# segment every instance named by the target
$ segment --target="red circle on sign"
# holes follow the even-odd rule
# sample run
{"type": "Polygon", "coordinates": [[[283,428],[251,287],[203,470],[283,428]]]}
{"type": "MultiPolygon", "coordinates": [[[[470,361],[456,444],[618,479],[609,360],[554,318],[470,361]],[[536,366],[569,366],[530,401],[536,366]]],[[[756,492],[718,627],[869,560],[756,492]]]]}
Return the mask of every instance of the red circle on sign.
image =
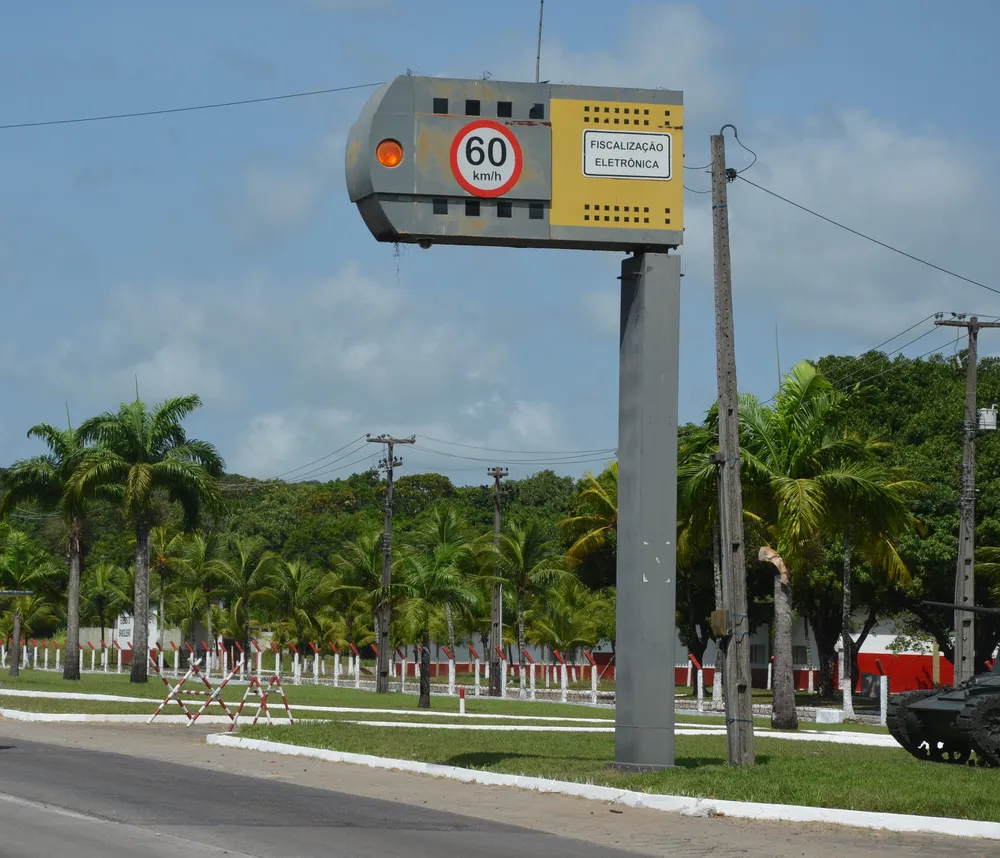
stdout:
{"type": "Polygon", "coordinates": [[[450,155],[450,162],[453,174],[460,186],[469,193],[477,197],[490,198],[501,196],[511,190],[519,180],[522,171],[523,159],[521,147],[516,137],[507,127],[498,122],[487,119],[482,119],[467,124],[456,135],[451,146],[450,155]],[[509,179],[500,186],[494,189],[484,189],[478,188],[466,179],[459,166],[459,154],[461,142],[473,131],[479,128],[485,128],[497,132],[503,136],[510,145],[515,158],[515,164],[513,172],[509,179]]]}

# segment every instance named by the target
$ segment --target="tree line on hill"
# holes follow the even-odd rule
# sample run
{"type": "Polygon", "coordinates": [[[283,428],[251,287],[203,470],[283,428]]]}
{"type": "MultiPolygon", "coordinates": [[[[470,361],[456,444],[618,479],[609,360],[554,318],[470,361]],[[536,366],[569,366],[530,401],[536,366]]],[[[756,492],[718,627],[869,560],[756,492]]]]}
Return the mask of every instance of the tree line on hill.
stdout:
{"type": "MultiPolygon", "coordinates": [[[[521,655],[525,642],[566,652],[614,641],[617,462],[577,480],[546,471],[503,485],[501,536],[494,539],[492,486],[457,486],[438,473],[403,475],[394,482],[394,582],[388,593],[381,589],[381,534],[385,484],[374,470],[326,482],[262,481],[228,474],[214,445],[186,437],[182,423],[201,401],[188,395],[148,408],[140,399],[66,430],[40,423],[29,431],[48,451],[2,471],[0,585],[36,592],[7,602],[0,623],[2,636],[48,635],[63,627],[72,642],[82,621],[105,627],[123,610],[136,615],[134,649],[143,652],[148,601],[158,600],[161,617],[190,636],[199,625],[237,641],[267,629],[278,644],[316,640],[364,646],[375,640],[378,604],[391,600],[393,644],[486,642],[493,582],[504,581],[504,630],[521,655]]],[[[774,635],[774,725],[795,727],[790,635],[793,612],[805,619],[817,642],[822,694],[834,694],[835,643],[843,634],[856,672],[856,652],[878,620],[894,618],[911,642],[936,640],[946,658],[952,656],[951,614],[922,604],[924,600],[953,600],[965,373],[961,356],[914,360],[875,353],[797,363],[771,401],[741,395],[740,415],[750,621],[774,635]],[[762,545],[781,558],[777,565],[757,560],[762,545]],[[850,619],[861,608],[865,619],[857,628],[850,619]]],[[[718,445],[714,406],[701,423],[681,426],[679,443],[677,625],[681,641],[700,661],[712,636],[710,620],[718,592],[717,502],[712,454],[718,445]]],[[[977,604],[995,604],[1000,578],[1000,495],[993,480],[1000,456],[994,436],[984,433],[978,444],[977,541],[977,604]]],[[[1000,621],[983,616],[976,625],[977,664],[990,657],[1000,641],[1000,621]]],[[[994,358],[980,361],[979,386],[983,402],[1000,401],[1000,366],[994,358]]],[[[65,677],[80,676],[76,646],[66,646],[65,677]]],[[[135,659],[132,681],[146,681],[146,664],[135,659]]]]}

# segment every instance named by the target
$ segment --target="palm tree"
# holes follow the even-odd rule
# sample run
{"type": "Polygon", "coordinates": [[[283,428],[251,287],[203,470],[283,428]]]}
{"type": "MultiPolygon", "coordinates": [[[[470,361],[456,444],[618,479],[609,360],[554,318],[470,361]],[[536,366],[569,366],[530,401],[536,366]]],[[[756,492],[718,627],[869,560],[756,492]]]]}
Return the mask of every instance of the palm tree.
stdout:
{"type": "Polygon", "coordinates": [[[852,693],[856,670],[857,652],[852,634],[852,561],[855,551],[871,570],[893,583],[907,584],[910,580],[909,571],[897,551],[899,537],[908,532],[923,529],[923,524],[910,511],[906,500],[929,487],[920,481],[909,479],[904,469],[886,465],[877,455],[887,453],[889,445],[856,438],[860,448],[868,452],[867,458],[848,466],[852,472],[852,480],[831,488],[833,520],[833,529],[841,534],[843,567],[842,586],[842,637],[845,671],[850,678],[845,687],[844,706],[847,717],[853,716],[852,693]]]}
{"type": "Polygon", "coordinates": [[[29,428],[28,438],[41,438],[48,447],[49,453],[15,463],[5,476],[7,489],[0,503],[0,516],[6,517],[16,504],[34,502],[59,514],[65,527],[67,541],[69,574],[66,609],[67,631],[63,679],[80,680],[79,627],[80,584],[84,561],[85,507],[84,496],[67,490],[74,472],[85,450],[85,443],[79,432],[71,427],[63,430],[46,423],[41,423],[29,428]]]}
{"type": "Polygon", "coordinates": [[[381,529],[368,529],[342,545],[340,550],[329,557],[334,584],[328,586],[327,593],[340,592],[347,596],[342,618],[345,624],[348,643],[359,644],[354,638],[355,623],[359,613],[371,613],[373,621],[374,640],[378,640],[378,607],[381,602],[381,581],[383,557],[381,529]]]}
{"type": "Polygon", "coordinates": [[[607,598],[605,594],[593,592],[572,575],[563,575],[558,577],[535,602],[532,608],[527,612],[528,637],[533,644],[546,646],[566,654],[585,646],[593,646],[607,630],[607,598]]]}
{"type": "Polygon", "coordinates": [[[277,614],[291,623],[295,631],[296,642],[300,652],[306,653],[306,647],[316,626],[316,613],[323,601],[326,584],[324,573],[303,560],[292,560],[278,563],[271,582],[277,614]]]}
{"type": "Polygon", "coordinates": [[[244,650],[249,654],[252,650],[251,623],[252,613],[255,607],[274,603],[274,591],[271,585],[280,561],[278,556],[265,548],[264,540],[259,537],[234,536],[231,543],[233,551],[230,560],[218,567],[220,588],[229,601],[229,610],[233,619],[233,626],[238,625],[242,634],[244,650]]]}
{"type": "MultiPolygon", "coordinates": [[[[432,509],[429,517],[422,527],[411,538],[411,546],[429,556],[437,558],[439,563],[449,563],[454,565],[456,572],[463,577],[475,567],[474,547],[466,526],[453,506],[439,505],[432,509]]],[[[451,601],[446,599],[443,604],[443,610],[449,647],[454,653],[456,640],[452,605],[451,601]]]]}
{"type": "MultiPolygon", "coordinates": [[[[3,548],[0,552],[0,588],[33,591],[43,587],[54,571],[46,554],[35,547],[27,534],[21,531],[11,529],[6,532],[3,548]]],[[[12,616],[12,637],[11,662],[9,675],[16,678],[19,674],[20,644],[22,635],[30,632],[32,626],[51,617],[52,609],[41,595],[35,594],[14,597],[10,612],[12,616]]]]}
{"type": "Polygon", "coordinates": [[[164,632],[166,628],[166,606],[165,591],[174,575],[184,565],[181,555],[186,539],[186,534],[172,534],[168,526],[160,525],[151,529],[150,536],[150,571],[158,581],[159,597],[159,607],[157,621],[157,645],[162,648],[164,632]]]}
{"type": "Polygon", "coordinates": [[[197,646],[196,630],[205,616],[207,605],[204,592],[200,586],[183,586],[172,596],[172,610],[175,616],[179,616],[181,631],[184,640],[190,640],[193,648],[197,646]]]}
{"type": "Polygon", "coordinates": [[[617,461],[612,461],[598,477],[588,472],[585,477],[586,487],[579,495],[579,501],[585,511],[578,515],[569,517],[560,522],[560,526],[574,541],[566,553],[571,566],[581,563],[590,556],[608,547],[614,547],[617,533],[618,501],[618,482],[619,466],[617,461]]]}
{"type": "Polygon", "coordinates": [[[840,431],[845,398],[834,391],[828,379],[807,361],[800,362],[786,376],[771,408],[751,396],[740,396],[741,463],[745,503],[757,513],[777,547],[762,547],[759,559],[774,563],[775,637],[772,726],[787,729],[797,727],[791,652],[792,588],[796,570],[808,561],[821,537],[834,525],[842,525],[852,516],[859,520],[869,515],[880,526],[865,530],[862,541],[869,559],[889,575],[899,576],[901,564],[891,541],[897,535],[886,529],[904,522],[902,495],[910,486],[899,481],[886,482],[886,468],[872,459],[867,443],[840,431]]]}
{"type": "Polygon", "coordinates": [[[109,562],[100,562],[90,569],[84,579],[81,591],[81,602],[84,615],[97,619],[101,632],[101,640],[105,641],[105,631],[109,621],[118,615],[130,597],[125,590],[126,574],[122,568],[109,562]]]}
{"type": "Polygon", "coordinates": [[[394,589],[405,595],[401,615],[404,625],[411,631],[411,639],[420,639],[422,646],[418,708],[430,708],[430,627],[435,613],[439,606],[449,604],[464,608],[475,600],[473,586],[456,561],[460,552],[458,547],[450,543],[436,546],[433,551],[413,547],[403,555],[401,581],[394,589]]]}
{"type": "Polygon", "coordinates": [[[78,435],[83,442],[96,441],[99,445],[85,454],[73,474],[71,483],[78,499],[92,493],[121,503],[125,516],[135,531],[135,590],[134,594],[135,650],[140,655],[132,661],[131,683],[147,682],[148,634],[148,596],[151,530],[155,524],[155,504],[158,491],[164,492],[170,501],[179,503],[183,510],[185,531],[194,529],[202,508],[221,506],[221,495],[216,479],[223,471],[224,463],[214,446],[207,442],[188,438],[181,424],[182,420],[202,404],[199,396],[190,395],[169,399],[150,410],[138,397],[132,404],[122,404],[116,414],[108,412],[88,420],[79,428],[78,435]]]}
{"type": "MultiPolygon", "coordinates": [[[[202,534],[196,532],[188,535],[180,548],[179,579],[184,590],[195,589],[201,591],[207,625],[208,637],[214,640],[211,608],[224,562],[221,558],[225,537],[217,533],[202,534]]],[[[201,620],[195,618],[195,623],[188,632],[194,639],[195,628],[201,620]]],[[[185,596],[184,602],[189,604],[192,600],[185,596]]],[[[191,620],[191,613],[182,614],[191,620]]]]}
{"type": "Polygon", "coordinates": [[[540,521],[536,517],[523,524],[513,522],[508,533],[501,533],[496,548],[496,575],[512,586],[516,599],[517,638],[520,690],[522,698],[525,692],[525,619],[524,614],[526,600],[536,597],[542,589],[550,584],[565,571],[560,553],[555,543],[547,539],[540,521]]]}

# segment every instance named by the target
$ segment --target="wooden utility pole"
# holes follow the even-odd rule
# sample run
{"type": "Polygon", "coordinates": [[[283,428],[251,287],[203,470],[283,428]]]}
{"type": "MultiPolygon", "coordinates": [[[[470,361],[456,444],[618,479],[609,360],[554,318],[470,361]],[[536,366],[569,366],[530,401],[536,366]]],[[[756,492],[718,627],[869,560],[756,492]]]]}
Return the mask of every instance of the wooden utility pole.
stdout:
{"type": "MultiPolygon", "coordinates": [[[[490,669],[489,696],[500,697],[503,680],[502,664],[498,650],[503,648],[502,633],[502,584],[498,582],[493,585],[491,608],[490,647],[489,659],[490,669]]],[[[494,479],[494,545],[498,546],[501,530],[501,497],[502,493],[500,481],[510,473],[507,468],[495,466],[486,472],[494,479]]]]}
{"type": "Polygon", "coordinates": [[[714,262],[718,398],[719,448],[716,461],[719,472],[719,513],[722,549],[723,609],[713,626],[721,626],[724,634],[724,682],[729,764],[745,766],[754,765],[753,730],[747,606],[742,494],[741,490],[737,378],[736,371],[727,202],[727,183],[736,178],[735,170],[727,170],[725,164],[724,126],[720,133],[711,137],[714,262]]]}
{"type": "MultiPolygon", "coordinates": [[[[960,524],[955,586],[955,604],[973,606],[975,602],[974,583],[975,471],[975,435],[978,423],[976,403],[977,381],[977,342],[979,328],[1000,328],[1000,322],[980,322],[975,315],[965,319],[963,314],[949,320],[936,319],[934,325],[966,328],[968,333],[968,346],[964,418],[963,423],[963,457],[960,481],[960,524]]],[[[954,685],[972,678],[975,672],[975,621],[973,612],[954,611],[954,685]]]]}
{"type": "Polygon", "coordinates": [[[395,438],[386,434],[376,437],[368,437],[367,442],[385,444],[387,449],[385,458],[380,461],[380,466],[386,470],[386,492],[382,546],[383,562],[381,582],[382,600],[378,608],[379,632],[376,678],[376,692],[381,693],[389,693],[390,639],[390,626],[391,618],[389,592],[391,580],[392,501],[394,468],[402,466],[402,459],[394,457],[394,446],[398,444],[412,444],[416,441],[414,436],[404,439],[395,438]]]}

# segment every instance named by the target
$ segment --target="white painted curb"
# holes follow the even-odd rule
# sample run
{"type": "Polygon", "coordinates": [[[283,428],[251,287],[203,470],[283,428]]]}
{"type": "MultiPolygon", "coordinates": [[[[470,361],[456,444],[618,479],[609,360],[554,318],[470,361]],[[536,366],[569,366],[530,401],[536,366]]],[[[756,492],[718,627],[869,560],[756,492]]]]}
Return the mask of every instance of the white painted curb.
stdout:
{"type": "Polygon", "coordinates": [[[816,822],[908,833],[928,833],[962,837],[1000,840],[1000,823],[969,820],[788,805],[766,804],[643,793],[593,785],[481,771],[422,762],[341,752],[246,738],[224,734],[210,734],[205,738],[208,744],[367,766],[373,768],[397,770],[492,786],[508,786],[548,793],[555,793],[620,804],[630,807],[652,809],[692,816],[714,816],[790,822],[816,822]]]}

